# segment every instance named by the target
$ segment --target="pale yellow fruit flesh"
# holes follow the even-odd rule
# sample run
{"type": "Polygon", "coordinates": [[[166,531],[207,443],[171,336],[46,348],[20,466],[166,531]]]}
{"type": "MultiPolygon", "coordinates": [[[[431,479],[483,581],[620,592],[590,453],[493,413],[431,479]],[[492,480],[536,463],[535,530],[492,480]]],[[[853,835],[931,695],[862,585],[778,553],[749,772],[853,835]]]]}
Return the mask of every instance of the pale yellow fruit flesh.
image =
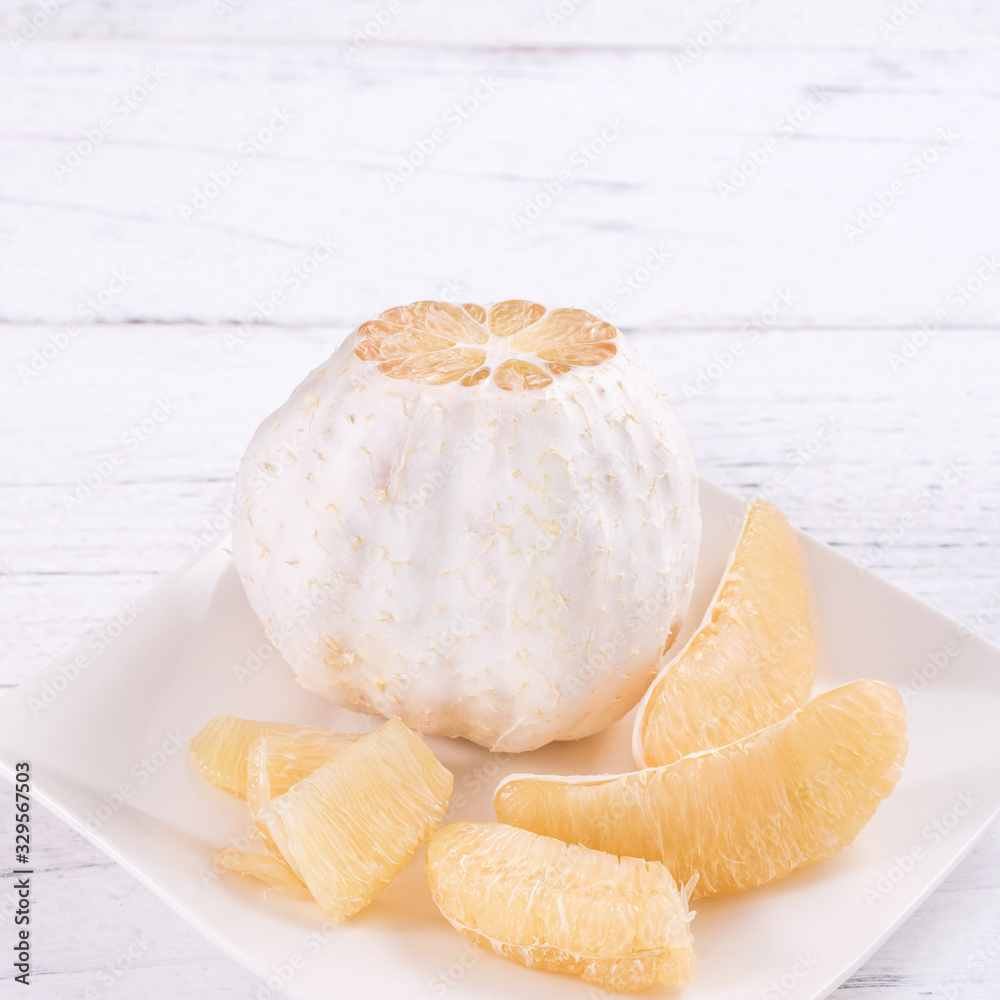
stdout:
{"type": "Polygon", "coordinates": [[[264,733],[290,732],[298,728],[295,724],[254,721],[227,715],[214,718],[201,729],[189,742],[190,757],[200,772],[208,781],[225,790],[242,797],[246,796],[246,769],[247,755],[251,744],[264,733]]]}
{"type": "Polygon", "coordinates": [[[454,823],[435,833],[428,846],[425,868],[434,901],[451,924],[470,940],[522,965],[577,975],[607,990],[630,991],[653,985],[672,986],[687,984],[693,975],[694,959],[686,898],[665,866],[630,857],[619,857],[500,824],[454,823]]]}
{"type": "Polygon", "coordinates": [[[441,822],[453,787],[453,775],[440,764],[423,741],[398,720],[392,720],[342,750],[280,796],[269,800],[258,817],[284,860],[305,883],[326,917],[339,923],[368,904],[393,879],[441,822]]]}
{"type": "Polygon", "coordinates": [[[271,889],[294,898],[311,900],[312,896],[302,881],[291,868],[279,858],[266,854],[242,851],[232,848],[225,848],[216,853],[214,860],[217,867],[224,868],[256,879],[263,882],[271,889]]]}
{"type": "Polygon", "coordinates": [[[361,738],[363,734],[341,733],[317,727],[301,726],[287,732],[271,732],[258,737],[249,747],[246,760],[246,798],[252,815],[257,814],[268,799],[282,795],[332,757],[361,738]]]}
{"type": "Polygon", "coordinates": [[[726,745],[784,718],[807,701],[814,681],[816,656],[805,583],[796,535],[778,508],[764,499],[751,503],[731,562],[705,622],[681,651],[660,671],[638,708],[633,737],[633,754],[639,767],[668,764],[691,753],[726,745]]]}
{"type": "Polygon", "coordinates": [[[303,726],[286,733],[265,733],[252,743],[247,755],[246,800],[259,837],[272,854],[279,855],[278,849],[260,818],[261,811],[271,798],[281,795],[336,754],[361,738],[361,734],[348,734],[320,728],[303,726]]]}
{"type": "Polygon", "coordinates": [[[853,840],[898,781],[907,750],[905,713],[898,691],[881,681],[863,679],[820,695],[783,720],[729,746],[682,758],[670,765],[614,776],[559,776],[511,775],[498,786],[494,801],[498,819],[535,832],[608,852],[660,861],[683,883],[697,873],[696,895],[719,895],[753,887],[830,857],[853,840]]]}

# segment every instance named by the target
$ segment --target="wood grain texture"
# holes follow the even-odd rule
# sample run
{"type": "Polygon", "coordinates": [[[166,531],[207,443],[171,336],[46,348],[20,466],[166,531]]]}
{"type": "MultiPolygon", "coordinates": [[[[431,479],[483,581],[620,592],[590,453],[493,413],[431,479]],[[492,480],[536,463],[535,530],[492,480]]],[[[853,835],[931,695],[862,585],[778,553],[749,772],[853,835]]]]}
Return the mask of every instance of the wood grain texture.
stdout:
{"type": "MultiPolygon", "coordinates": [[[[996,47],[1000,39],[1000,23],[995,6],[983,0],[954,0],[949,5],[905,6],[907,15],[897,28],[891,0],[875,4],[854,0],[805,8],[792,0],[692,0],[684,5],[665,6],[652,0],[542,0],[481,0],[472,8],[455,0],[342,0],[335,4],[321,4],[308,0],[284,0],[279,4],[255,0],[181,0],[167,5],[159,0],[75,0],[45,22],[38,39],[113,39],[153,38],[185,41],[196,39],[241,42],[259,40],[322,44],[349,42],[381,13],[391,15],[375,36],[381,44],[418,45],[442,43],[472,47],[638,47],[683,50],[690,39],[717,21],[718,47],[884,48],[893,47],[966,50],[996,47]]],[[[0,14],[0,29],[8,34],[20,33],[41,4],[29,1],[9,4],[0,14]]]]}
{"type": "Polygon", "coordinates": [[[7,176],[0,198],[1,319],[10,322],[255,322],[272,291],[283,296],[268,318],[280,324],[360,323],[375,303],[411,301],[429,294],[494,299],[516,295],[601,309],[625,325],[917,326],[943,311],[937,322],[953,328],[992,324],[1000,308],[996,234],[1000,229],[1000,202],[986,195],[1000,171],[1000,70],[993,52],[803,50],[751,51],[712,48],[681,73],[666,53],[643,51],[482,49],[375,46],[351,60],[335,45],[199,45],[122,40],[85,43],[40,41],[0,63],[0,89],[16,98],[0,103],[0,156],[7,176]],[[322,239],[337,245],[315,268],[310,259],[322,239]],[[124,287],[89,308],[120,272],[124,287]],[[984,267],[987,279],[974,291],[961,290],[984,267]]]}
{"type": "MultiPolygon", "coordinates": [[[[1000,641],[1000,437],[1000,400],[993,384],[1000,348],[994,332],[946,333],[934,340],[897,372],[890,361],[906,334],[892,330],[772,331],[757,338],[706,388],[704,378],[743,335],[740,331],[643,331],[630,333],[639,351],[685,420],[703,474],[746,496],[761,492],[779,503],[795,523],[858,559],[877,557],[875,570],[992,639],[1000,641]],[[920,515],[893,545],[876,550],[882,532],[919,505],[920,515]],[[953,486],[940,492],[932,485],[953,465],[964,470],[953,486]]],[[[0,402],[0,429],[8,456],[0,487],[3,643],[0,683],[9,687],[29,675],[193,553],[225,518],[233,470],[255,425],[339,340],[347,328],[263,329],[232,355],[223,346],[230,327],[95,327],[25,387],[8,366],[0,402]],[[68,510],[64,497],[160,400],[176,410],[85,502],[68,510]]],[[[41,872],[36,880],[38,997],[86,996],[132,997],[267,998],[270,991],[216,950],[95,848],[43,811],[34,817],[41,872]]],[[[994,831],[902,928],[836,995],[875,1000],[954,994],[972,1000],[993,1000],[1000,985],[1000,962],[981,963],[1000,933],[1000,832],[994,831]]],[[[47,328],[32,326],[4,330],[5,358],[28,353],[47,328]]],[[[9,812],[0,809],[0,843],[9,839],[9,812]]],[[[8,897],[0,886],[0,918],[8,897]]]]}

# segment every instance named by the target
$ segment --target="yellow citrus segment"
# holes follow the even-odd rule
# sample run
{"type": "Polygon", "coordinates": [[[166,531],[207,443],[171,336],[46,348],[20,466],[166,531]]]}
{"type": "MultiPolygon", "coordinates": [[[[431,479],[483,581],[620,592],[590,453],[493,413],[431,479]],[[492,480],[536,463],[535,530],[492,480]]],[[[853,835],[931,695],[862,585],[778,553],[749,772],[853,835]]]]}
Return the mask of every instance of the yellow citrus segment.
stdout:
{"type": "Polygon", "coordinates": [[[614,326],[598,319],[584,310],[564,308],[549,311],[544,318],[511,338],[508,345],[514,350],[539,352],[552,348],[571,345],[593,344],[615,340],[618,332],[614,326]]]}
{"type": "Polygon", "coordinates": [[[470,312],[468,307],[446,302],[425,300],[390,309],[378,315],[374,320],[443,337],[456,343],[477,345],[486,343],[490,337],[481,322],[476,320],[470,312]]]}
{"type": "Polygon", "coordinates": [[[265,733],[252,743],[247,753],[246,770],[246,797],[251,817],[257,826],[258,834],[272,853],[279,854],[278,850],[263,824],[259,820],[260,813],[270,799],[283,794],[296,783],[309,775],[327,760],[361,738],[361,734],[345,734],[322,728],[301,726],[287,733],[265,733]]]}
{"type": "Polygon", "coordinates": [[[447,350],[455,346],[453,341],[443,336],[377,321],[372,321],[359,327],[359,344],[355,352],[365,360],[377,360],[382,361],[419,355],[441,350],[447,350]]]}
{"type": "Polygon", "coordinates": [[[359,740],[363,734],[341,733],[318,727],[299,726],[287,732],[265,733],[252,743],[247,755],[247,772],[246,797],[252,813],[259,811],[259,807],[269,799],[283,794],[329,759],[359,740]]]}
{"type": "Polygon", "coordinates": [[[486,359],[485,351],[468,348],[456,348],[448,351],[439,350],[420,355],[413,355],[380,362],[379,369],[382,373],[398,379],[409,379],[427,384],[445,384],[459,379],[483,365],[486,359]]]}
{"type": "Polygon", "coordinates": [[[570,345],[542,350],[538,352],[538,357],[545,361],[574,366],[591,366],[599,364],[616,354],[617,349],[614,344],[606,343],[597,344],[570,345]]]}
{"type": "Polygon", "coordinates": [[[460,384],[464,386],[472,386],[478,383],[490,375],[490,370],[487,366],[475,371],[461,379],[460,384]]]}
{"type": "Polygon", "coordinates": [[[510,776],[499,785],[494,801],[499,820],[542,834],[605,851],[660,861],[682,882],[698,873],[697,895],[719,895],[761,885],[799,868],[827,859],[853,840],[897,783],[907,750],[905,712],[898,691],[883,682],[863,679],[825,693],[777,723],[729,746],[685,757],[672,764],[616,776],[510,776]]]}
{"type": "Polygon", "coordinates": [[[507,337],[515,334],[539,320],[546,312],[546,308],[536,303],[522,300],[508,300],[492,304],[487,308],[489,333],[497,337],[507,337]]]}
{"type": "Polygon", "coordinates": [[[673,986],[688,983],[693,975],[694,959],[686,898],[664,865],[629,857],[621,858],[500,824],[454,823],[435,833],[427,848],[426,872],[434,901],[451,924],[468,939],[522,965],[578,975],[606,989],[635,990],[652,985],[673,986]]]}
{"type": "Polygon", "coordinates": [[[246,770],[247,754],[251,744],[265,732],[274,733],[294,731],[297,727],[293,724],[252,721],[230,716],[222,716],[212,719],[190,740],[189,751],[192,760],[202,775],[213,784],[237,795],[246,797],[246,770]]]}
{"type": "Polygon", "coordinates": [[[342,750],[280,796],[271,799],[260,811],[259,819],[285,861],[306,884],[326,917],[339,922],[364,907],[391,881],[440,824],[454,783],[451,773],[440,764],[423,741],[398,720],[392,720],[342,750]]]}
{"type": "Polygon", "coordinates": [[[763,499],[750,504],[733,557],[705,621],[684,648],[666,664],[647,691],[637,713],[633,737],[633,753],[639,767],[668,764],[688,754],[730,743],[782,719],[808,700],[815,674],[815,645],[809,615],[809,605],[796,535],[778,508],[763,499]]]}
{"type": "Polygon", "coordinates": [[[504,390],[537,389],[549,385],[552,381],[551,376],[534,363],[520,359],[508,359],[500,364],[494,374],[494,380],[499,387],[504,390]]]}
{"type": "Polygon", "coordinates": [[[217,853],[214,860],[217,867],[227,869],[256,879],[263,882],[271,889],[293,898],[311,900],[312,896],[302,881],[289,866],[279,859],[270,855],[250,852],[239,851],[233,848],[224,848],[217,853]]]}
{"type": "Polygon", "coordinates": [[[575,368],[597,366],[617,354],[618,347],[611,342],[618,334],[613,326],[580,309],[547,310],[543,305],[524,300],[506,300],[486,306],[423,301],[387,310],[358,328],[354,354],[362,360],[376,362],[381,375],[431,385],[457,384],[471,389],[491,376],[496,386],[506,391],[542,389],[552,383],[554,375],[563,375],[575,368]]]}
{"type": "Polygon", "coordinates": [[[485,326],[487,322],[487,312],[481,305],[475,304],[467,303],[463,305],[463,309],[478,323],[485,326]]]}
{"type": "Polygon", "coordinates": [[[358,740],[362,734],[346,734],[316,727],[297,727],[293,732],[264,734],[252,743],[247,754],[247,772],[246,797],[251,817],[255,824],[258,835],[273,855],[281,854],[260,818],[261,810],[271,799],[283,794],[296,783],[310,774],[328,759],[358,740]]]}

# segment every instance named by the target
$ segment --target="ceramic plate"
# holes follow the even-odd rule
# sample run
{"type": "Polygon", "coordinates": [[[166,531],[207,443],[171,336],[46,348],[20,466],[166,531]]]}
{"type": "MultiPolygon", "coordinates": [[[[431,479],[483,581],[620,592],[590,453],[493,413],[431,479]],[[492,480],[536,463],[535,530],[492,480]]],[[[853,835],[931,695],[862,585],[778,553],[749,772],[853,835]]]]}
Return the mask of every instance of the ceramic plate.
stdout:
{"type": "MultiPolygon", "coordinates": [[[[245,599],[224,539],[0,702],[0,767],[11,778],[15,761],[30,760],[35,797],[98,845],[224,950],[287,996],[312,1000],[338,995],[371,997],[530,998],[592,1000],[600,991],[571,977],[527,970],[468,945],[435,910],[423,876],[423,851],[371,906],[341,927],[326,924],[312,904],[263,895],[249,879],[212,872],[211,857],[222,844],[240,844],[248,831],[244,804],[200,779],[187,757],[186,740],[216,714],[316,723],[352,731],[374,728],[377,721],[333,708],[301,689],[266,640],[245,599]]],[[[1000,812],[1000,650],[818,542],[800,535],[819,654],[817,691],[870,675],[903,688],[909,714],[910,751],[900,784],[852,846],[831,861],[735,897],[699,901],[693,927],[698,967],[684,1000],[811,1000],[827,996],[887,938],[969,850],[1000,812]]],[[[457,777],[449,818],[492,819],[491,793],[501,775],[514,771],[580,773],[630,770],[630,716],[598,736],[516,757],[495,756],[463,741],[431,739],[432,748],[457,777]]],[[[738,531],[740,501],[703,482],[704,539],[690,629],[711,599],[738,531]]]]}

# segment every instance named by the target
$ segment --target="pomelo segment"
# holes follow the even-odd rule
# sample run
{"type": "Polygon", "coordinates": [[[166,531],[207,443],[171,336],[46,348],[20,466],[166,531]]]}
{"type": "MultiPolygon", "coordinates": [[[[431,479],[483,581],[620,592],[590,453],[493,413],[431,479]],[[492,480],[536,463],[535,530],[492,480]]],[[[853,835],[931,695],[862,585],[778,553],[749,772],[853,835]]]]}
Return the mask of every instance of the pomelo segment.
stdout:
{"type": "Polygon", "coordinates": [[[282,795],[332,757],[361,738],[362,734],[341,733],[317,727],[302,726],[286,733],[264,733],[252,743],[247,755],[246,800],[258,834],[269,850],[276,855],[281,854],[259,817],[263,808],[271,799],[282,795]]]}
{"type": "Polygon", "coordinates": [[[392,720],[343,749],[280,796],[268,800],[257,817],[285,861],[305,883],[326,917],[339,923],[368,904],[393,879],[441,822],[453,787],[453,775],[441,765],[423,741],[398,720],[392,720]]]}
{"type": "Polygon", "coordinates": [[[214,718],[201,729],[189,742],[190,757],[201,774],[211,783],[241,797],[246,796],[246,769],[247,755],[251,744],[264,733],[290,732],[298,728],[293,724],[255,721],[228,715],[214,718]]]}
{"type": "Polygon", "coordinates": [[[450,923],[466,938],[522,965],[577,975],[603,988],[624,991],[655,985],[674,986],[688,983],[693,975],[694,961],[686,893],[680,891],[670,872],[662,864],[608,854],[504,825],[465,822],[443,827],[430,840],[425,861],[433,899],[450,923]]]}
{"type": "Polygon", "coordinates": [[[278,858],[267,854],[240,851],[230,847],[218,851],[214,859],[216,866],[254,878],[265,883],[270,889],[297,899],[312,900],[312,896],[302,881],[288,865],[278,858]]]}
{"type": "Polygon", "coordinates": [[[662,862],[682,882],[698,874],[695,895],[717,896],[757,886],[828,858],[853,841],[897,783],[907,750],[905,710],[897,690],[883,681],[860,680],[822,694],[781,721],[731,745],[683,758],[672,764],[616,776],[511,775],[499,784],[494,801],[498,819],[534,832],[600,850],[662,862]]]}
{"type": "Polygon", "coordinates": [[[669,764],[683,756],[736,741],[787,716],[808,701],[815,674],[816,655],[797,537],[779,509],[768,501],[758,499],[749,505],[736,549],[706,619],[686,645],[662,668],[639,705],[633,735],[633,756],[640,767],[669,764]]]}

